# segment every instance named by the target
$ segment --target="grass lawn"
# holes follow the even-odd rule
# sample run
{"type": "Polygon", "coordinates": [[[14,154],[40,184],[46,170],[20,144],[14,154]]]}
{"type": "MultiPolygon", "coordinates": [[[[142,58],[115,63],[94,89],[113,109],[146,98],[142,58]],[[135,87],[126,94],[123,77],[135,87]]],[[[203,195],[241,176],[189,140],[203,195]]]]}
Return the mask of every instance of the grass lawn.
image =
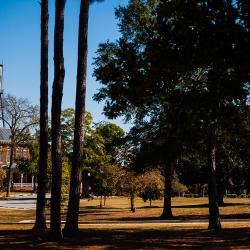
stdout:
{"type": "MultiPolygon", "coordinates": [[[[84,221],[95,220],[117,220],[121,221],[126,220],[141,220],[158,219],[162,212],[163,200],[153,201],[151,209],[149,206],[149,202],[144,202],[139,198],[136,199],[135,205],[137,209],[135,213],[131,213],[129,209],[129,198],[111,198],[106,201],[106,207],[102,209],[99,208],[99,200],[97,199],[92,200],[88,201],[84,200],[81,201],[80,220],[84,221]]],[[[182,198],[176,197],[172,199],[172,208],[174,219],[208,219],[208,202],[207,198],[182,198]]],[[[231,219],[242,219],[246,218],[250,219],[250,199],[243,199],[231,198],[229,199],[224,199],[225,205],[220,208],[221,217],[231,219]]]]}
{"type": "MultiPolygon", "coordinates": [[[[124,197],[107,198],[106,206],[100,210],[98,198],[90,201],[81,200],[80,211],[80,221],[89,223],[93,222],[102,222],[100,225],[81,224],[81,231],[73,239],[66,238],[63,242],[57,243],[49,241],[46,233],[41,235],[35,234],[30,231],[32,224],[11,224],[11,222],[18,222],[24,220],[32,220],[35,216],[35,210],[29,210],[0,209],[0,249],[250,249],[250,225],[246,222],[240,220],[236,223],[222,223],[224,229],[216,233],[207,229],[207,224],[204,224],[204,219],[207,220],[208,214],[207,198],[173,198],[173,209],[174,219],[188,220],[198,219],[202,219],[203,223],[194,224],[158,223],[159,216],[161,215],[163,201],[154,201],[150,209],[149,203],[145,203],[140,199],[136,199],[136,213],[129,212],[129,199],[124,197]],[[138,225],[137,221],[143,221],[138,225]],[[150,224],[146,222],[150,220],[150,224]]],[[[250,199],[240,199],[232,198],[230,199],[225,199],[225,206],[220,207],[221,219],[250,219],[250,199]]],[[[65,219],[65,210],[62,216],[65,219]]],[[[47,213],[49,220],[49,210],[47,213]]]]}

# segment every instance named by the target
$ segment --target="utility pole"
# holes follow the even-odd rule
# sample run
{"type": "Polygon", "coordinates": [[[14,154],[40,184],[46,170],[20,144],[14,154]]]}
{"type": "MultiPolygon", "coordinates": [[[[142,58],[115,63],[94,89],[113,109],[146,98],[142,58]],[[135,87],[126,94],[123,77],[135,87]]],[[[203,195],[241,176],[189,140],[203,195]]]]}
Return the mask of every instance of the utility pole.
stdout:
{"type": "Polygon", "coordinates": [[[0,103],[1,115],[3,128],[5,128],[4,113],[3,95],[3,64],[0,64],[0,103]]]}

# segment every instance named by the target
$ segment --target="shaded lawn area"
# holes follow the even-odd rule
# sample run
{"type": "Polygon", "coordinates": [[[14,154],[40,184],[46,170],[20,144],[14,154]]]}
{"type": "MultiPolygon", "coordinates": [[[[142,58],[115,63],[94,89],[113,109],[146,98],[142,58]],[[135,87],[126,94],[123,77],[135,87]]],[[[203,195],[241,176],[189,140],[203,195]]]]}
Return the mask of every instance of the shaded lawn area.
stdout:
{"type": "Polygon", "coordinates": [[[250,243],[250,228],[230,228],[217,232],[210,231],[205,229],[195,229],[191,228],[185,229],[172,228],[152,229],[88,229],[83,229],[73,238],[65,238],[63,242],[50,242],[47,234],[32,234],[32,232],[27,230],[0,230],[0,248],[3,249],[249,249],[250,243]]]}

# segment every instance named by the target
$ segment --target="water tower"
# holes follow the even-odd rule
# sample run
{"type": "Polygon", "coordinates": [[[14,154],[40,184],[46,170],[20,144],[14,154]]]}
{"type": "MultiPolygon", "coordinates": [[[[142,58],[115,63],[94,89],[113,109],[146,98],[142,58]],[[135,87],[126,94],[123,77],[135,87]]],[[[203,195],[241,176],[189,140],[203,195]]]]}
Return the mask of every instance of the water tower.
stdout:
{"type": "Polygon", "coordinates": [[[4,111],[3,96],[3,64],[0,64],[0,107],[1,111],[0,109],[1,114],[3,129],[5,126],[4,115],[4,111]]]}

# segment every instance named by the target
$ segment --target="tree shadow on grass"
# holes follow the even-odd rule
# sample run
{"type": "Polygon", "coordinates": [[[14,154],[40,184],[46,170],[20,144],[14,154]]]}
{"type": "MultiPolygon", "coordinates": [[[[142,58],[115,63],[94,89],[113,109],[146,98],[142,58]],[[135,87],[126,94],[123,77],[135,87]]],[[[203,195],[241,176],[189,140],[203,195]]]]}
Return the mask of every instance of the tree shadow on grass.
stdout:
{"type": "MultiPolygon", "coordinates": [[[[89,207],[85,210],[80,210],[80,216],[86,216],[90,215],[99,216],[109,216],[106,218],[98,218],[98,220],[103,221],[131,221],[140,220],[144,221],[153,220],[158,220],[163,219],[157,216],[144,216],[146,217],[137,216],[137,212],[133,213],[130,214],[133,216],[122,216],[124,217],[115,216],[115,213],[125,211],[129,211],[129,208],[123,209],[114,209],[104,208],[100,209],[95,206],[92,207],[89,207]]],[[[208,215],[204,214],[197,214],[199,215],[193,214],[183,214],[185,215],[180,215],[176,216],[176,215],[171,219],[174,220],[197,220],[208,219],[208,215]]],[[[236,213],[232,214],[224,214],[226,215],[221,214],[221,218],[224,219],[250,219],[250,213],[236,213]]],[[[208,208],[208,204],[197,204],[195,205],[176,205],[172,206],[172,208],[177,209],[187,209],[204,208],[208,208]]],[[[243,203],[225,203],[223,207],[238,206],[246,206],[249,204],[243,203]]],[[[157,206],[151,207],[147,206],[143,206],[141,207],[137,207],[136,210],[141,211],[139,210],[145,209],[145,210],[149,209],[162,208],[161,206],[157,206]]]]}
{"type": "Polygon", "coordinates": [[[238,214],[233,214],[221,215],[221,218],[224,219],[250,219],[250,213],[240,213],[238,214]]]}
{"type": "MultiPolygon", "coordinates": [[[[119,222],[129,221],[133,222],[134,221],[154,221],[156,222],[160,220],[164,220],[162,218],[158,216],[154,216],[140,217],[136,215],[136,212],[135,212],[133,217],[124,217],[116,218],[118,217],[112,218],[113,217],[107,218],[98,218],[99,221],[121,221],[119,222]]],[[[179,215],[175,216],[175,215],[171,218],[166,220],[171,221],[180,220],[184,222],[190,220],[208,220],[208,215],[179,215]]],[[[220,217],[221,219],[225,219],[229,220],[231,219],[235,220],[240,219],[250,219],[250,213],[240,213],[238,214],[221,215],[220,217]]],[[[106,214],[101,214],[97,213],[94,215],[108,215],[106,214]]]]}
{"type": "MultiPolygon", "coordinates": [[[[173,205],[172,208],[207,208],[210,206],[206,203],[202,204],[198,204],[186,205],[173,205]]],[[[220,205],[220,207],[224,207],[237,206],[249,206],[250,204],[244,203],[225,203],[222,205],[220,205]]]]}
{"type": "MultiPolygon", "coordinates": [[[[180,215],[178,216],[173,216],[172,218],[168,219],[169,221],[174,220],[181,220],[185,221],[192,220],[204,220],[204,219],[208,220],[208,215],[180,215]]],[[[155,220],[157,223],[157,220],[162,220],[162,218],[157,216],[147,217],[138,217],[134,216],[136,217],[132,217],[114,218],[115,219],[111,218],[107,220],[127,221],[135,221],[139,220],[144,221],[155,220]]],[[[240,219],[245,219],[249,220],[250,218],[250,214],[248,213],[243,213],[238,214],[222,215],[221,214],[220,218],[229,220],[231,219],[235,220],[240,219]]],[[[108,219],[104,219],[102,220],[106,220],[108,219]]]]}
{"type": "Polygon", "coordinates": [[[53,242],[49,241],[47,234],[40,235],[35,234],[31,231],[19,231],[15,230],[7,231],[0,231],[0,248],[3,249],[87,249],[94,249],[98,248],[105,249],[235,249],[239,247],[242,249],[249,249],[250,241],[250,228],[242,228],[238,229],[225,229],[216,232],[208,230],[200,229],[126,229],[83,229],[72,238],[65,238],[63,242],[53,242]]]}

